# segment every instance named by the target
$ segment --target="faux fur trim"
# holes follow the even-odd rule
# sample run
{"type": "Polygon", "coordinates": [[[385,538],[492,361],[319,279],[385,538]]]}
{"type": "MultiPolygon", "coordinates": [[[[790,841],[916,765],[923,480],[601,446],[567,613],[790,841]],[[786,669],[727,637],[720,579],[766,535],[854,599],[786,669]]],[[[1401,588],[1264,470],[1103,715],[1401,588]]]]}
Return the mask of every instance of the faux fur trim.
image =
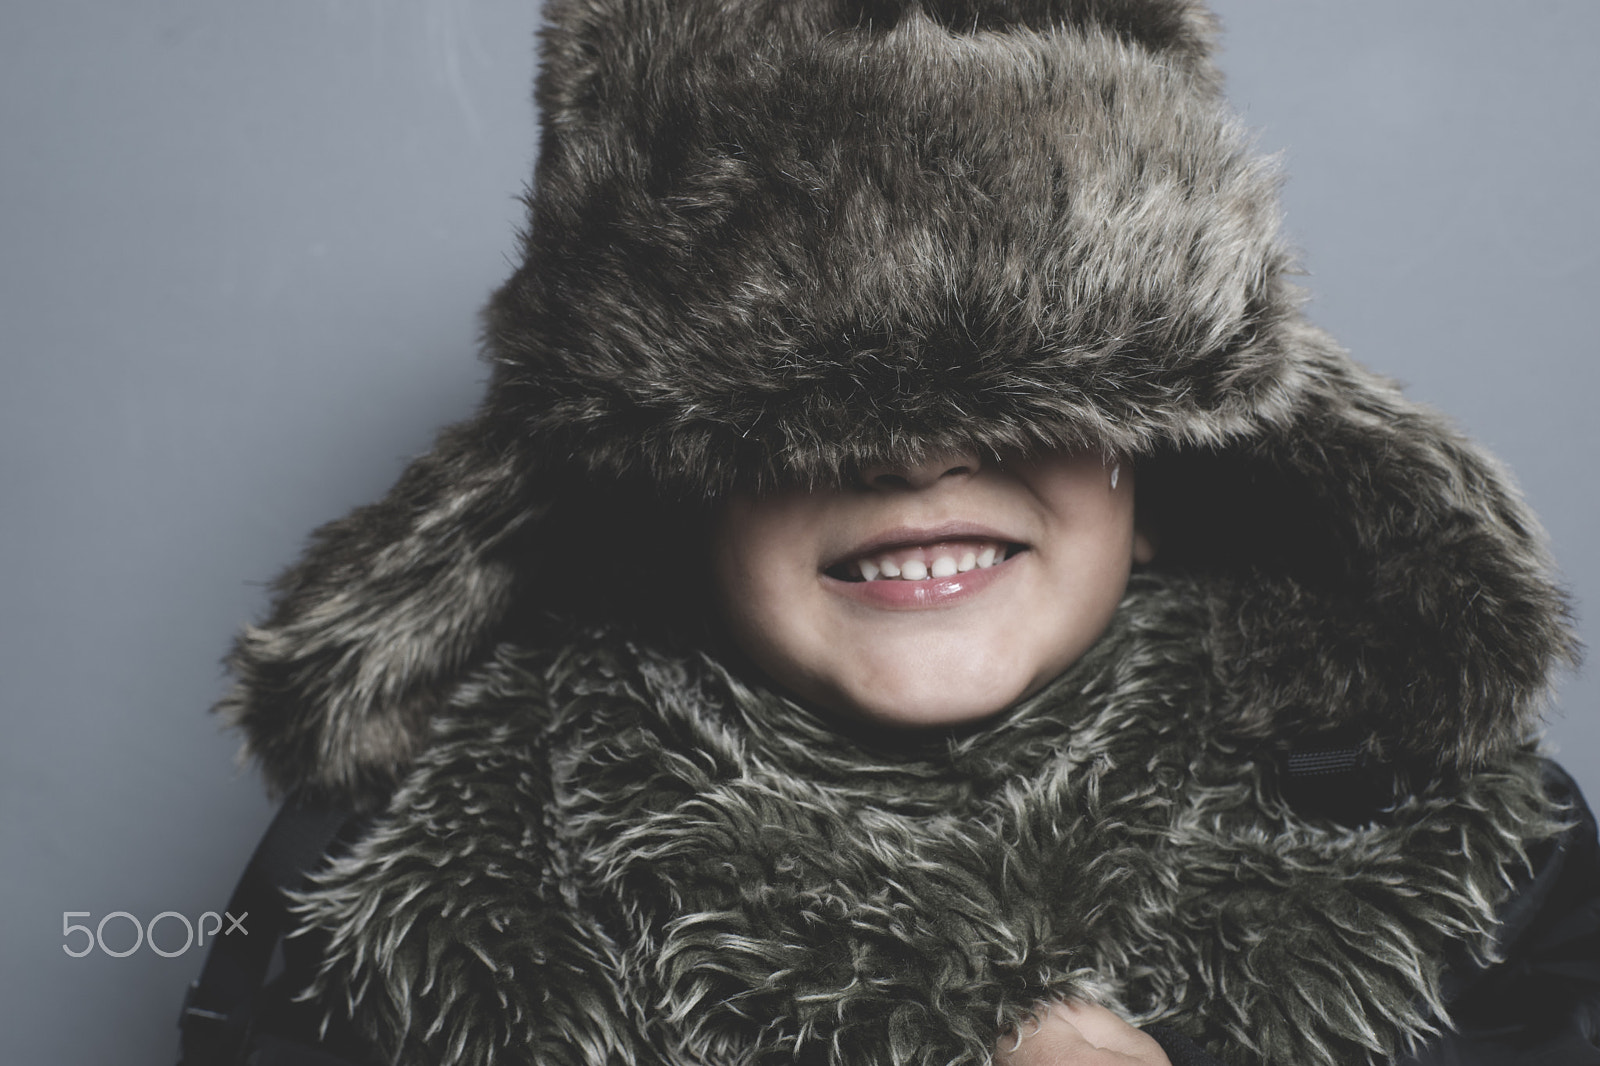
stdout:
{"type": "Polygon", "coordinates": [[[503,640],[539,648],[574,619],[627,603],[633,577],[564,600],[548,572],[552,557],[595,575],[613,570],[601,533],[625,525],[595,494],[701,504],[736,486],[836,482],[864,463],[960,444],[994,451],[1088,446],[1140,459],[1142,504],[1167,509],[1162,568],[1200,576],[1191,638],[1211,649],[1233,736],[1284,741],[1340,725],[1356,727],[1382,755],[1466,773],[1521,747],[1535,726],[1551,668],[1576,653],[1538,525],[1502,469],[1440,418],[1355,362],[1301,317],[1278,224],[1275,178],[1218,96],[1208,14],[1185,0],[952,0],[780,3],[703,0],[562,0],[551,6],[539,92],[544,128],[523,264],[487,309],[486,348],[495,372],[480,415],[445,434],[384,499],[326,526],[280,583],[274,611],[240,638],[229,661],[238,682],[221,706],[273,784],[377,802],[423,747],[443,698],[503,640]]]}
{"type": "Polygon", "coordinates": [[[463,666],[480,654],[513,597],[518,575],[499,549],[542,511],[510,449],[496,450],[494,432],[479,422],[453,427],[442,434],[433,453],[413,463],[385,499],[319,529],[303,559],[277,580],[277,607],[263,624],[245,629],[227,661],[238,682],[216,710],[248,737],[244,756],[257,758],[272,788],[370,805],[385,797],[427,733],[430,715],[463,666]]]}
{"type": "Polygon", "coordinates": [[[1201,19],[1192,4],[1036,4],[1036,19],[972,33],[913,3],[892,23],[859,22],[839,5],[628,4],[626,35],[611,4],[556,7],[540,94],[546,124],[522,267],[489,305],[488,334],[502,409],[545,454],[569,455],[598,477],[634,473],[689,494],[798,480],[831,483],[863,462],[962,443],[994,451],[1084,445],[1137,453],[1169,440],[1213,443],[1260,424],[1297,391],[1275,327],[1293,316],[1297,296],[1280,280],[1290,256],[1278,237],[1277,177],[1209,87],[1201,19]],[[1187,30],[1158,50],[1092,16],[1159,9],[1187,30]]]}
{"type": "Polygon", "coordinates": [[[811,1063],[817,1066],[983,1066],[1000,1036],[1040,1000],[1077,993],[1114,1005],[1137,1021],[1178,1027],[1230,1063],[1329,1066],[1382,1061],[1449,1024],[1439,993],[1443,965],[1492,955],[1496,909],[1528,847],[1556,830],[1535,755],[1517,751],[1454,783],[1419,787],[1383,822],[1354,830],[1305,822],[1276,800],[1259,764],[1232,742],[1208,650],[1191,640],[1195,595],[1184,580],[1140,579],[1107,637],[1051,689],[965,736],[878,749],[696,655],[683,658],[609,638],[542,657],[507,650],[459,692],[453,709],[379,828],[300,900],[303,920],[332,936],[314,997],[353,1016],[397,1063],[811,1063]]]}

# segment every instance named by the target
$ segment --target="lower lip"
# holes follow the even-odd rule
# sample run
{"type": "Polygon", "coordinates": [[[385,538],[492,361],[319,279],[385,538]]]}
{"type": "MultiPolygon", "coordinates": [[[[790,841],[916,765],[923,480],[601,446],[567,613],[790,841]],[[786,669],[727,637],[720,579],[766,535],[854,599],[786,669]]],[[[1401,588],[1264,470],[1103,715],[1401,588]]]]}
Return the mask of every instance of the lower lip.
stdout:
{"type": "Polygon", "coordinates": [[[911,581],[899,579],[883,579],[871,581],[846,581],[823,575],[831,591],[868,606],[881,609],[904,610],[930,609],[956,604],[977,595],[1003,576],[1017,556],[986,568],[978,568],[948,577],[911,581]]]}

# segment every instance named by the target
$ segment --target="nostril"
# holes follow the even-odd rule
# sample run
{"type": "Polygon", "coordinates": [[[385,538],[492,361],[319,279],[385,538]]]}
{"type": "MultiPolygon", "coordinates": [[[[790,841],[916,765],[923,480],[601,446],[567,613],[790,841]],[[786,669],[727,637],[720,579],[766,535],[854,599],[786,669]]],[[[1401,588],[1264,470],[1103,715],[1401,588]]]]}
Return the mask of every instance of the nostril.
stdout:
{"type": "Polygon", "coordinates": [[[889,462],[867,467],[861,471],[861,484],[876,490],[899,490],[928,488],[946,477],[966,477],[976,473],[982,464],[974,453],[949,452],[919,460],[889,462]]]}

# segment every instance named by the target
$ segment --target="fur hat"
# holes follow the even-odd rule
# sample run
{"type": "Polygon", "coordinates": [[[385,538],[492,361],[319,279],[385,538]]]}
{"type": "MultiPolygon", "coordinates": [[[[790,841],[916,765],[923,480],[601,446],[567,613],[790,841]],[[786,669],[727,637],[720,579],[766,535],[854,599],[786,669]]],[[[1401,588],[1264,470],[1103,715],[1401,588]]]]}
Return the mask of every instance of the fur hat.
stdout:
{"type": "Polygon", "coordinates": [[[229,661],[238,683],[220,706],[274,786],[362,797],[379,795],[425,740],[432,711],[498,640],[529,640],[526,618],[579,607],[548,579],[552,555],[618,523],[617,501],[702,504],[734,489],[836,484],[864,464],[958,446],[998,452],[1093,447],[1147,461],[1140,492],[1166,533],[1163,564],[1201,575],[1219,698],[1230,701],[1241,736],[1269,740],[1352,725],[1387,754],[1464,770],[1528,738],[1552,664],[1574,650],[1537,524],[1497,463],[1304,321],[1279,223],[1275,175],[1220,97],[1210,13],[1191,0],[552,0],[537,93],[543,129],[521,265],[486,309],[485,349],[494,375],[477,416],[446,431],[385,498],[319,530],[302,560],[281,578],[272,614],[242,635],[229,661]]]}

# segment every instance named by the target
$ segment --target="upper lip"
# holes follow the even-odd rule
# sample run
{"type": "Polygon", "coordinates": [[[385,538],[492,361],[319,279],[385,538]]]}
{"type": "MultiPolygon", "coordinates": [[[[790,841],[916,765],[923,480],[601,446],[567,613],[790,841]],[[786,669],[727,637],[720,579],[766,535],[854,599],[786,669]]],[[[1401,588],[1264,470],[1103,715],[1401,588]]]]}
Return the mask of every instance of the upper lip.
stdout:
{"type": "Polygon", "coordinates": [[[954,539],[984,539],[1008,544],[1023,543],[1015,537],[981,524],[963,521],[952,521],[929,526],[899,526],[884,531],[871,537],[825,563],[823,570],[869,555],[897,549],[931,544],[954,539]]]}

